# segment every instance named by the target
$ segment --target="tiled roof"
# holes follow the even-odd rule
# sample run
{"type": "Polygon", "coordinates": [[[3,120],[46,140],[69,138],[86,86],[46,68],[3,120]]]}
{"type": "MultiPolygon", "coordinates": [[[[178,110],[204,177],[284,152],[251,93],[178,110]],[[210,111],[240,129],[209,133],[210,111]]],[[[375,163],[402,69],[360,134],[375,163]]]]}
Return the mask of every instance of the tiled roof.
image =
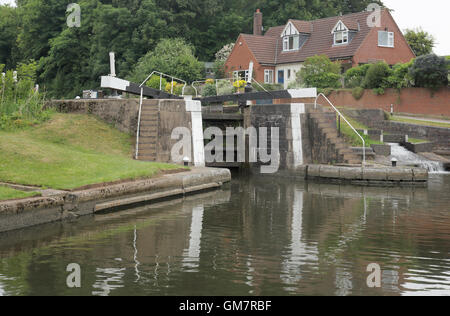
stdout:
{"type": "Polygon", "coordinates": [[[250,49],[253,53],[258,62],[262,64],[275,64],[275,59],[277,48],[277,42],[279,41],[278,37],[266,36],[260,36],[244,34],[240,34],[250,49]]]}
{"type": "Polygon", "coordinates": [[[299,51],[287,52],[283,52],[281,33],[283,32],[285,25],[270,28],[264,36],[243,35],[245,40],[255,56],[258,62],[265,64],[276,64],[302,62],[307,58],[316,55],[326,54],[330,59],[336,59],[353,56],[371,30],[367,23],[367,17],[372,13],[368,12],[360,12],[346,15],[309,21],[290,20],[302,33],[309,28],[311,31],[309,38],[299,51]],[[334,46],[331,32],[340,19],[350,30],[354,32],[350,43],[346,45],[334,46]]]}

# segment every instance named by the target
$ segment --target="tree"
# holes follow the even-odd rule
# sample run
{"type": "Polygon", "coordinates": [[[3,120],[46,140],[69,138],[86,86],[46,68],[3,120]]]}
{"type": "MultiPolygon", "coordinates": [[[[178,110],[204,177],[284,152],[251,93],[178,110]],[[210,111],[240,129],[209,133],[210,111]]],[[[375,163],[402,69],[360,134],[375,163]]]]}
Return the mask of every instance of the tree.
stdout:
{"type": "Polygon", "coordinates": [[[435,40],[433,36],[420,28],[413,30],[408,28],[405,33],[405,37],[408,43],[416,56],[420,56],[424,55],[431,54],[435,45],[435,40]]]}
{"type": "Polygon", "coordinates": [[[188,81],[192,81],[202,79],[204,76],[204,64],[198,61],[194,54],[194,48],[179,37],[174,39],[164,39],[160,41],[153,51],[148,52],[145,56],[140,59],[129,78],[135,82],[142,82],[152,71],[157,71],[188,81]]]}
{"type": "Polygon", "coordinates": [[[414,82],[414,86],[435,89],[448,85],[449,82],[448,77],[448,69],[449,61],[444,57],[439,57],[434,54],[430,54],[428,55],[421,56],[416,59],[409,72],[414,82]]]}
{"type": "Polygon", "coordinates": [[[374,89],[385,88],[388,86],[387,79],[392,73],[392,71],[388,64],[384,62],[380,62],[371,65],[368,69],[363,83],[363,87],[369,89],[374,89]]]}
{"type": "Polygon", "coordinates": [[[328,88],[340,88],[341,86],[340,77],[341,79],[340,73],[341,65],[337,62],[331,62],[329,58],[325,55],[316,56],[311,57],[307,58],[304,64],[302,69],[297,74],[297,81],[301,84],[307,87],[328,88]]]}
{"type": "Polygon", "coordinates": [[[5,6],[0,6],[0,64],[4,63],[7,69],[14,67],[19,57],[18,55],[17,40],[20,30],[20,21],[18,12],[16,8],[5,6]]]}

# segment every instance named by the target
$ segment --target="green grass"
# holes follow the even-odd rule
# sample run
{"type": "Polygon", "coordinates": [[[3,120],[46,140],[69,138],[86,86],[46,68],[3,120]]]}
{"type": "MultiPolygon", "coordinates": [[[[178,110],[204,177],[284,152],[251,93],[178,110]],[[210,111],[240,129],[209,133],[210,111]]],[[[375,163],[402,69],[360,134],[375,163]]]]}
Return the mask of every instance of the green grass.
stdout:
{"type": "Polygon", "coordinates": [[[17,199],[18,199],[35,196],[39,195],[39,193],[33,192],[25,192],[12,189],[8,187],[2,186],[0,186],[0,201],[4,200],[17,199]]]}
{"type": "MultiPolygon", "coordinates": [[[[359,138],[347,123],[341,118],[341,132],[346,140],[351,146],[356,147],[362,147],[362,143],[361,138],[359,138]]],[[[363,124],[347,116],[345,116],[347,120],[356,130],[360,129],[364,130],[368,130],[369,128],[363,124]]],[[[369,148],[371,144],[383,144],[379,140],[375,140],[371,139],[368,135],[362,135],[360,134],[363,138],[365,142],[365,146],[369,148]]]]}
{"type": "Polygon", "coordinates": [[[131,136],[120,132],[110,126],[91,116],[80,114],[54,114],[51,120],[39,126],[16,132],[0,132],[0,181],[58,189],[73,189],[88,185],[121,180],[150,177],[162,170],[176,169],[180,166],[158,163],[137,161],[132,159],[132,140],[131,136]]]}
{"type": "Polygon", "coordinates": [[[431,126],[440,127],[450,128],[450,123],[445,123],[437,122],[427,121],[412,119],[404,118],[396,116],[389,116],[391,121],[407,123],[419,125],[431,126]]]}

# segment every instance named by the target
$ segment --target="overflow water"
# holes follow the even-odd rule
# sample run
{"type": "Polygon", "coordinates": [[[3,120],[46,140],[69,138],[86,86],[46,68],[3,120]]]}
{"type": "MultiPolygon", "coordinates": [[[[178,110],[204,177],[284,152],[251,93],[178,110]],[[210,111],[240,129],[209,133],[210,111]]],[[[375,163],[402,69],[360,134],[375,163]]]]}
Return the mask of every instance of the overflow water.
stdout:
{"type": "Polygon", "coordinates": [[[450,175],[432,175],[428,188],[371,188],[311,183],[293,182],[287,179],[238,176],[223,189],[152,205],[142,206],[123,211],[84,217],[74,222],[56,223],[0,234],[0,295],[93,295],[97,296],[134,295],[243,296],[300,295],[450,295],[450,175]],[[366,281],[369,275],[366,268],[373,263],[379,264],[382,272],[381,288],[369,288],[366,281]],[[65,281],[70,274],[66,269],[71,262],[79,264],[81,271],[81,288],[69,288],[65,281]]]}
{"type": "Polygon", "coordinates": [[[436,161],[432,161],[427,159],[408,150],[399,144],[389,144],[391,147],[391,157],[389,158],[394,158],[398,159],[399,165],[414,165],[426,169],[431,173],[445,173],[445,171],[442,163],[436,161]]]}

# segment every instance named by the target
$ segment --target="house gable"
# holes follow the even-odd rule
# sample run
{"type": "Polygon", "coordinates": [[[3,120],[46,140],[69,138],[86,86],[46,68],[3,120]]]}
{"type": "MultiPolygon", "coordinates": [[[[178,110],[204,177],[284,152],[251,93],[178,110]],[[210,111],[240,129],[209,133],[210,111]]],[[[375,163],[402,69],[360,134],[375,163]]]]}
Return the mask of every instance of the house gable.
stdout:
{"type": "Polygon", "coordinates": [[[389,64],[392,65],[399,63],[405,63],[416,57],[413,52],[400,29],[390,13],[388,9],[382,10],[381,21],[381,26],[371,28],[370,32],[357,50],[353,58],[353,65],[372,63],[379,61],[384,61],[389,64]],[[386,32],[393,33],[393,47],[379,46],[379,32],[386,32]]]}

